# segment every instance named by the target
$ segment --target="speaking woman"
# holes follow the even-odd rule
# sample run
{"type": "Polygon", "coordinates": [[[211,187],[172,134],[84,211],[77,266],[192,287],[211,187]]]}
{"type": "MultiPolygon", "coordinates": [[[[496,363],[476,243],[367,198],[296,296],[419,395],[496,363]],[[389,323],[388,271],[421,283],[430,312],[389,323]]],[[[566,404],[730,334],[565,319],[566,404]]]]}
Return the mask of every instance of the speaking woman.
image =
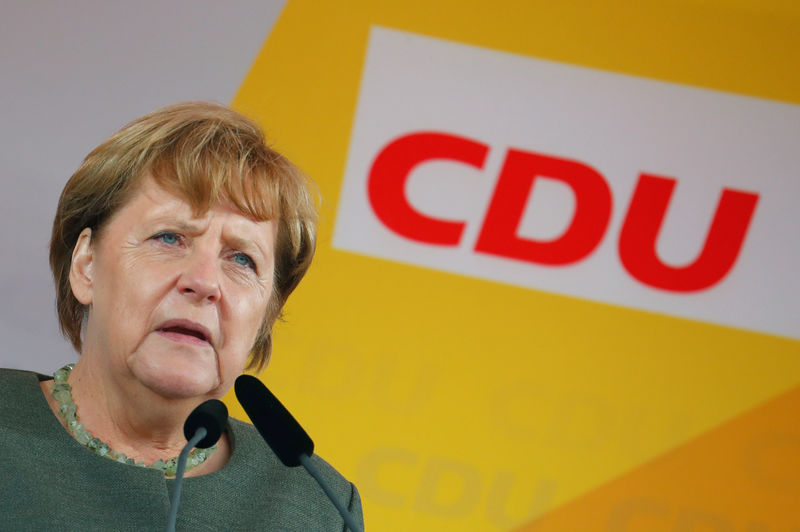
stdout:
{"type": "MultiPolygon", "coordinates": [[[[0,371],[0,437],[3,528],[18,530],[156,530],[166,528],[170,489],[177,455],[186,442],[181,429],[188,414],[202,401],[223,396],[243,369],[262,369],[270,357],[272,326],[287,299],[309,267],[314,252],[316,211],[305,178],[288,160],[266,146],[259,128],[240,114],[219,105],[188,103],[164,108],[134,121],[91,152],[63,190],[54,220],[50,252],[61,330],[81,355],[76,363],[56,371],[53,378],[16,370],[0,371]]],[[[231,419],[228,432],[213,449],[192,451],[176,528],[188,530],[343,530],[343,521],[306,471],[283,467],[251,426],[231,419]]],[[[319,459],[314,458],[340,498],[361,521],[360,500],[354,486],[319,459]]]]}

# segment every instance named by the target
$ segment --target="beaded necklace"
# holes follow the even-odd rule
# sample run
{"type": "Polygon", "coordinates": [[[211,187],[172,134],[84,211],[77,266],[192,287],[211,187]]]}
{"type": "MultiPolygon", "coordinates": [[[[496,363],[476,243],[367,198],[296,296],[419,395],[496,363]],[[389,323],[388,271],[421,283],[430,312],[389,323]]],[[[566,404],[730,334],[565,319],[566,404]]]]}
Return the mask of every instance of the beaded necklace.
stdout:
{"type": "MultiPolygon", "coordinates": [[[[123,453],[118,453],[110,448],[107,444],[92,436],[77,419],[77,408],[71,396],[71,387],[67,381],[74,365],[68,364],[54,373],[54,384],[52,394],[59,404],[59,413],[64,420],[68,429],[76,440],[88,449],[100,456],[122,463],[155,469],[161,471],[167,476],[175,476],[177,468],[177,458],[171,458],[165,461],[160,459],[148,466],[142,462],[136,462],[133,458],[129,458],[123,453]]],[[[207,460],[217,450],[217,444],[207,449],[193,449],[188,456],[186,472],[207,460]]]]}

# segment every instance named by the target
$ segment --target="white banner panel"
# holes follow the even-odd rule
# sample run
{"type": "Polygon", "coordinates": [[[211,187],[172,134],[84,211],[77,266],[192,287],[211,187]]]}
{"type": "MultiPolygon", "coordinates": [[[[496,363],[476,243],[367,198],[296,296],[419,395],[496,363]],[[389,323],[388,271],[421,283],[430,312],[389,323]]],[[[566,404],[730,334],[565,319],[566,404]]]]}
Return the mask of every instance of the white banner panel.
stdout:
{"type": "Polygon", "coordinates": [[[566,295],[800,339],[800,239],[800,213],[795,205],[800,195],[800,107],[791,105],[546,61],[373,26],[371,33],[334,235],[334,247],[361,254],[566,295]]]}

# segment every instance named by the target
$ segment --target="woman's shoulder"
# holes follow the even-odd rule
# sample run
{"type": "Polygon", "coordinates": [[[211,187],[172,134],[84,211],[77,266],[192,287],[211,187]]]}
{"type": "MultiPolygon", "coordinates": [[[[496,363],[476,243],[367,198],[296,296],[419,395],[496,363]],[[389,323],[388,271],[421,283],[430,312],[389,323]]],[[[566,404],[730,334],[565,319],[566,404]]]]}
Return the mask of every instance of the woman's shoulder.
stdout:
{"type": "Polygon", "coordinates": [[[33,392],[40,393],[39,381],[47,378],[35,372],[17,369],[4,368],[0,368],[0,397],[4,398],[11,397],[17,397],[21,394],[29,394],[33,392]]]}
{"type": "MultiPolygon", "coordinates": [[[[228,516],[235,515],[241,520],[235,528],[247,529],[264,528],[271,529],[277,527],[277,523],[294,523],[292,530],[340,530],[344,527],[333,504],[328,500],[316,482],[303,467],[288,467],[282,464],[257,431],[251,424],[231,418],[229,422],[229,435],[233,444],[233,452],[230,461],[223,469],[205,476],[189,478],[196,489],[213,479],[208,486],[213,488],[215,500],[223,502],[228,516]],[[259,504],[257,508],[252,507],[250,498],[241,496],[245,493],[259,493],[259,504]]],[[[359,494],[356,487],[324,460],[315,455],[310,458],[341,503],[346,506],[360,523],[363,519],[359,494]]],[[[192,497],[194,488],[185,494],[192,497]]]]}
{"type": "Polygon", "coordinates": [[[36,372],[14,369],[0,368],[0,401],[4,406],[0,411],[0,431],[2,438],[15,437],[22,438],[28,445],[32,445],[43,438],[47,439],[63,437],[66,433],[62,433],[61,426],[50,409],[40,386],[40,382],[49,378],[36,372]]]}
{"type": "MultiPolygon", "coordinates": [[[[250,467],[256,466],[261,468],[273,475],[283,473],[288,474],[301,473],[308,476],[303,467],[290,467],[284,466],[253,425],[230,417],[229,424],[234,442],[234,449],[233,458],[247,460],[250,467]]],[[[325,480],[334,485],[346,490],[350,490],[350,482],[325,460],[314,454],[311,458],[312,463],[317,467],[325,480]]]]}

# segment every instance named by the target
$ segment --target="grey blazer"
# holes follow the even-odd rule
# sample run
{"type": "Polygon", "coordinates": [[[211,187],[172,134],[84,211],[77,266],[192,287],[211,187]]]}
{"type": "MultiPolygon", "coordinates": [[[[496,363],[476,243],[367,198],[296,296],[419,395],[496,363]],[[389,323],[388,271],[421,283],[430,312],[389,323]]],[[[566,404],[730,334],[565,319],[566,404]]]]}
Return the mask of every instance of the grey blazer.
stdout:
{"type": "MultiPolygon", "coordinates": [[[[96,455],[82,446],[67,433],[52,413],[40,389],[39,382],[49,378],[32,372],[0,369],[0,530],[166,530],[172,481],[158,471],[119,463],[96,455]]],[[[344,523],[335,508],[312,478],[301,468],[284,467],[251,425],[230,419],[229,433],[233,441],[233,455],[224,468],[210,474],[185,479],[176,528],[182,530],[344,531],[344,523]]],[[[316,455],[313,460],[340,499],[350,510],[357,522],[363,523],[361,502],[356,488],[316,455]]]]}

